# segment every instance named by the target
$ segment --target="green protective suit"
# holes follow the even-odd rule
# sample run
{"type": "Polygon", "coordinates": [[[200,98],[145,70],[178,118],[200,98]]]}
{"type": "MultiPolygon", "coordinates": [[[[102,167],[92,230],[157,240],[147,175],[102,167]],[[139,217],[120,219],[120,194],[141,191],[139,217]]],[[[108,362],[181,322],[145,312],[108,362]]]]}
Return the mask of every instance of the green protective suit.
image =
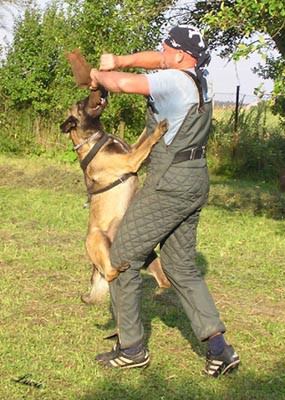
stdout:
{"type": "MultiPolygon", "coordinates": [[[[196,234],[200,211],[207,200],[209,188],[209,182],[206,159],[188,160],[173,164],[175,154],[194,147],[206,145],[210,130],[212,115],[212,103],[205,103],[202,114],[198,109],[198,104],[194,104],[190,109],[183,123],[171,144],[167,146],[162,138],[152,151],[144,185],[138,193],[128,209],[120,225],[111,248],[111,260],[114,268],[123,262],[129,263],[130,267],[110,284],[111,301],[115,319],[118,327],[120,345],[122,349],[134,346],[143,342],[144,331],[141,319],[141,308],[142,278],[140,272],[148,257],[156,246],[160,243],[162,268],[172,284],[190,321],[192,329],[199,340],[204,341],[210,336],[218,332],[225,332],[225,326],[220,320],[219,315],[212,298],[196,264],[196,234]]],[[[154,130],[157,123],[149,106],[147,113],[147,133],[151,134],[154,130]]]]}

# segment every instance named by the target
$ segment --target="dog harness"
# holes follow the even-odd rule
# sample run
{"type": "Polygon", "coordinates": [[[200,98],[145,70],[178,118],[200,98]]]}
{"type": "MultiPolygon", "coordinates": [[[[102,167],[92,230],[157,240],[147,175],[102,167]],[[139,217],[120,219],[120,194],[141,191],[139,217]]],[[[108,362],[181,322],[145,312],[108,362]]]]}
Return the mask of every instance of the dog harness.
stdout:
{"type": "Polygon", "coordinates": [[[106,187],[98,190],[96,191],[91,191],[93,192],[88,191],[88,193],[90,196],[102,193],[109,190],[122,183],[123,183],[129,178],[133,176],[137,176],[137,173],[128,173],[126,174],[125,174],[115,181],[106,187]]]}
{"type": "Polygon", "coordinates": [[[85,172],[86,168],[106,142],[109,140],[109,135],[104,132],[101,133],[103,134],[100,140],[92,147],[90,151],[85,158],[81,161],[80,165],[83,171],[85,172]]]}
{"type": "MultiPolygon", "coordinates": [[[[102,133],[102,136],[98,142],[92,147],[90,151],[86,156],[81,162],[80,165],[84,173],[87,167],[106,142],[110,139],[114,139],[114,135],[109,135],[103,131],[97,131],[89,137],[81,142],[73,148],[76,151],[82,146],[87,143],[88,143],[96,137],[97,137],[99,133],[102,133]]],[[[126,173],[109,185],[104,188],[100,189],[96,191],[91,191],[87,190],[89,196],[99,194],[109,190],[120,184],[125,182],[129,178],[138,174],[136,173],[126,173]]],[[[125,143],[118,138],[116,140],[127,147],[125,143]]]]}

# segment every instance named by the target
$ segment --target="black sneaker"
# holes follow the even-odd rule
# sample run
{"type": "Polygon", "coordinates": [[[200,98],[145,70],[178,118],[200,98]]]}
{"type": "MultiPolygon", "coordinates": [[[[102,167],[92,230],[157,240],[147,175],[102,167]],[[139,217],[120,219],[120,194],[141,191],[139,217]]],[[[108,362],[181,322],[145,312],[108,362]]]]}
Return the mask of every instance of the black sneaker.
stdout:
{"type": "Polygon", "coordinates": [[[116,343],[111,351],[105,353],[99,354],[96,358],[96,360],[99,364],[108,368],[128,368],[145,367],[149,364],[150,360],[149,355],[147,351],[143,345],[137,354],[131,355],[125,353],[120,347],[118,343],[116,343]]]}
{"type": "Polygon", "coordinates": [[[114,345],[111,351],[99,354],[95,357],[95,359],[99,364],[103,364],[107,361],[115,357],[116,357],[120,350],[119,342],[117,341],[114,345]]]}
{"type": "Polygon", "coordinates": [[[217,377],[220,375],[224,375],[232,372],[233,370],[237,369],[239,364],[240,364],[240,360],[238,356],[235,352],[232,346],[226,344],[226,346],[222,353],[218,355],[214,355],[209,351],[206,357],[206,366],[204,371],[203,369],[203,374],[212,377],[217,377]]]}

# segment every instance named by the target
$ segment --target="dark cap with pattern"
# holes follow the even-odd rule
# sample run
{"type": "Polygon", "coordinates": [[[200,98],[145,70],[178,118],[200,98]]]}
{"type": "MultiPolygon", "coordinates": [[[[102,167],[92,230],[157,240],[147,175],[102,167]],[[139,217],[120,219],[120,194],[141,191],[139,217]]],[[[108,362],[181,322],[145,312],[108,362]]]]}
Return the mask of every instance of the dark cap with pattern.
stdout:
{"type": "Polygon", "coordinates": [[[172,28],[169,32],[164,40],[165,44],[175,49],[184,51],[196,59],[197,59],[197,63],[195,69],[198,78],[201,82],[203,87],[203,69],[209,65],[211,58],[209,49],[207,44],[205,40],[199,30],[195,27],[191,25],[179,25],[172,28]]]}
{"type": "Polygon", "coordinates": [[[199,30],[195,27],[190,25],[180,25],[171,29],[167,35],[164,41],[167,45],[173,48],[181,50],[189,54],[193,57],[197,59],[200,65],[199,61],[201,58],[208,59],[207,66],[210,61],[210,53],[206,42],[199,30]]]}

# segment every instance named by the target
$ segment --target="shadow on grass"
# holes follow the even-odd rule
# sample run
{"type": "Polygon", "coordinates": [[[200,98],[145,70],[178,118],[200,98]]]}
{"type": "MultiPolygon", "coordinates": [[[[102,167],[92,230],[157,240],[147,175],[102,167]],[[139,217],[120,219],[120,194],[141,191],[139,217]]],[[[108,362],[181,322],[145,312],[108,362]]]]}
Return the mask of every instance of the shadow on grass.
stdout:
{"type": "Polygon", "coordinates": [[[281,220],[285,218],[285,194],[280,192],[277,188],[261,183],[250,182],[234,180],[221,180],[213,178],[211,181],[211,187],[209,199],[209,205],[214,206],[228,210],[236,210],[252,212],[255,216],[263,215],[270,219],[281,220]]]}
{"type": "MultiPolygon", "coordinates": [[[[177,328],[181,334],[189,343],[194,351],[199,355],[204,356],[206,351],[205,345],[198,341],[191,328],[190,322],[186,316],[178,297],[173,288],[162,290],[155,288],[156,282],[149,276],[145,276],[144,281],[144,289],[142,306],[143,314],[143,321],[145,329],[145,339],[147,344],[151,336],[152,324],[152,320],[158,317],[168,328],[177,328]]],[[[206,259],[202,253],[197,253],[197,263],[201,272],[202,276],[205,276],[208,270],[208,264],[206,259]]]]}
{"type": "MultiPolygon", "coordinates": [[[[177,328],[181,334],[189,343],[194,351],[199,355],[204,357],[206,352],[206,345],[198,341],[191,328],[190,323],[173,288],[167,289],[159,289],[154,278],[143,272],[143,286],[142,309],[142,318],[145,331],[145,344],[147,345],[150,339],[152,331],[153,320],[159,318],[164,324],[170,328],[177,328]]],[[[208,264],[206,259],[202,253],[197,253],[197,263],[202,275],[205,276],[208,270],[208,264]]],[[[97,328],[106,330],[106,337],[111,332],[117,331],[113,320],[109,320],[105,325],[95,324],[97,328]]],[[[110,308],[110,312],[112,315],[111,306],[110,308]]],[[[109,346],[112,347],[112,341],[109,346]]]]}
{"type": "Polygon", "coordinates": [[[82,397],[78,400],[139,400],[143,399],[148,400],[224,400],[284,400],[285,396],[285,369],[284,362],[280,361],[277,365],[273,365],[271,373],[266,375],[261,371],[258,375],[241,366],[239,371],[235,372],[230,375],[221,377],[216,379],[206,377],[196,376],[185,370],[173,375],[169,376],[171,369],[161,365],[156,370],[151,366],[145,370],[127,371],[106,371],[105,376],[96,380],[96,386],[82,397]]]}

